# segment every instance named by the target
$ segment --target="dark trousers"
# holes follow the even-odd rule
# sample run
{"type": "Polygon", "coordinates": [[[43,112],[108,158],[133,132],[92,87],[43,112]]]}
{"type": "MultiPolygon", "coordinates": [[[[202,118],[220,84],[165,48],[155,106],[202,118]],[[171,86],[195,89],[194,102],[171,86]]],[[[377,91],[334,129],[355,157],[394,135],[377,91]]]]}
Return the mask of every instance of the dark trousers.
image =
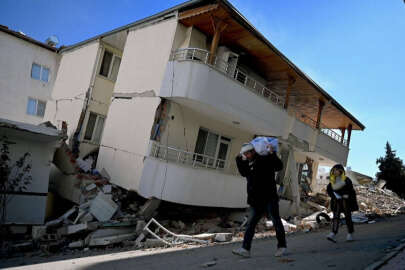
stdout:
{"type": "Polygon", "coordinates": [[[251,207],[249,219],[243,242],[243,248],[250,251],[253,237],[254,237],[255,231],[256,226],[265,213],[266,214],[271,217],[274,226],[276,231],[276,235],[278,243],[278,248],[286,247],[286,241],[284,227],[281,220],[279,213],[279,208],[278,201],[271,201],[266,206],[262,207],[251,207]]]}
{"type": "Polygon", "coordinates": [[[336,235],[338,233],[340,217],[340,214],[343,212],[345,216],[346,224],[348,229],[348,233],[353,233],[354,231],[354,227],[349,206],[349,203],[347,199],[338,199],[336,203],[336,208],[334,212],[333,211],[332,230],[336,235]]]}

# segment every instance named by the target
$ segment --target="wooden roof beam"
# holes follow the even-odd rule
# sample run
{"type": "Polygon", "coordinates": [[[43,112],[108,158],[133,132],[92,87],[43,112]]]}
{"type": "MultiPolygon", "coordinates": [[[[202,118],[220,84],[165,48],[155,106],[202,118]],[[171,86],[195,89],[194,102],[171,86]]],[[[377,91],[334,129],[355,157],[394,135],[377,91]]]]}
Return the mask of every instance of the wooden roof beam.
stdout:
{"type": "Polygon", "coordinates": [[[213,5],[208,5],[185,11],[180,13],[179,16],[179,20],[182,20],[200,15],[202,14],[211,12],[217,9],[220,6],[217,4],[211,4],[213,5]]]}

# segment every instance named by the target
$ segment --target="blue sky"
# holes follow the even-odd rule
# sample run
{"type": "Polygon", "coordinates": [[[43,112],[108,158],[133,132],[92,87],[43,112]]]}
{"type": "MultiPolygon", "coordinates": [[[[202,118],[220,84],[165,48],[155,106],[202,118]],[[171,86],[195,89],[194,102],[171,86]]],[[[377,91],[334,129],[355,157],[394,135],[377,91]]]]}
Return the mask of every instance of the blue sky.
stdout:
{"type": "MultiPolygon", "coordinates": [[[[385,143],[388,139],[401,158],[405,159],[405,129],[404,125],[405,111],[405,7],[403,0],[355,0],[326,1],[318,0],[257,0],[253,1],[239,0],[231,0],[232,4],[285,55],[316,81],[339,102],[366,126],[365,132],[353,132],[348,164],[353,169],[374,176],[377,170],[375,159],[384,154],[385,143]]],[[[62,44],[69,45],[86,39],[156,13],[184,1],[125,0],[109,1],[105,0],[71,1],[38,0],[34,1],[22,0],[2,0],[0,12],[0,24],[6,25],[15,30],[20,30],[41,41],[54,34],[58,36],[62,44]]]]}

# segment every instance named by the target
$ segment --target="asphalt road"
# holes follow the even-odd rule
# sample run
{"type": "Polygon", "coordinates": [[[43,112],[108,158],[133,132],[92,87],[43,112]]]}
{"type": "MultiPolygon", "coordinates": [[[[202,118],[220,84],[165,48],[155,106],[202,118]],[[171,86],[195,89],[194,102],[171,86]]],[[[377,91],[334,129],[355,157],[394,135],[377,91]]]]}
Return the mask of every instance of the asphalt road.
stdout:
{"type": "Polygon", "coordinates": [[[288,244],[288,255],[280,259],[273,256],[276,249],[276,243],[275,238],[259,239],[254,240],[252,250],[252,258],[244,259],[231,254],[231,250],[240,246],[240,243],[236,243],[189,249],[169,249],[153,251],[143,251],[139,250],[73,259],[66,259],[62,258],[48,262],[34,263],[35,259],[31,258],[16,259],[0,262],[0,268],[11,267],[15,269],[81,269],[90,270],[119,269],[173,269],[177,270],[188,269],[224,269],[228,270],[247,269],[308,269],[312,270],[321,269],[363,269],[383,257],[391,249],[401,244],[400,240],[405,238],[405,215],[370,224],[359,225],[355,227],[355,233],[356,241],[349,243],[345,242],[346,228],[342,228],[338,236],[338,244],[325,240],[326,230],[313,233],[302,233],[291,235],[287,238],[288,244]],[[212,266],[203,266],[210,261],[212,266]]]}

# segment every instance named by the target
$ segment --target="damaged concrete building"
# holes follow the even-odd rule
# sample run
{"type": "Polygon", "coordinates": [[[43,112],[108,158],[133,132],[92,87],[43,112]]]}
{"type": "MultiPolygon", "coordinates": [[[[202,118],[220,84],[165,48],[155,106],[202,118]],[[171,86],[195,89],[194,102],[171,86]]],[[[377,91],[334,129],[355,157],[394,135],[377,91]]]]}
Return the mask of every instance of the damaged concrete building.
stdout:
{"type": "Polygon", "coordinates": [[[298,212],[301,208],[300,185],[307,180],[309,187],[316,178],[318,167],[341,163],[346,165],[352,131],[365,129],[362,124],[322,88],[289,60],[259,32],[226,0],[193,0],[149,17],[60,50],[61,59],[51,101],[46,110],[45,118],[61,128],[62,121],[66,121],[70,145],[79,152],[82,157],[99,148],[97,170],[107,170],[112,182],[126,189],[136,190],[143,197],[190,205],[215,207],[244,208],[246,204],[245,180],[238,174],[234,158],[239,152],[241,145],[257,136],[278,137],[281,144],[280,153],[286,167],[278,176],[282,195],[285,199],[281,207],[284,213],[298,212]]]}

